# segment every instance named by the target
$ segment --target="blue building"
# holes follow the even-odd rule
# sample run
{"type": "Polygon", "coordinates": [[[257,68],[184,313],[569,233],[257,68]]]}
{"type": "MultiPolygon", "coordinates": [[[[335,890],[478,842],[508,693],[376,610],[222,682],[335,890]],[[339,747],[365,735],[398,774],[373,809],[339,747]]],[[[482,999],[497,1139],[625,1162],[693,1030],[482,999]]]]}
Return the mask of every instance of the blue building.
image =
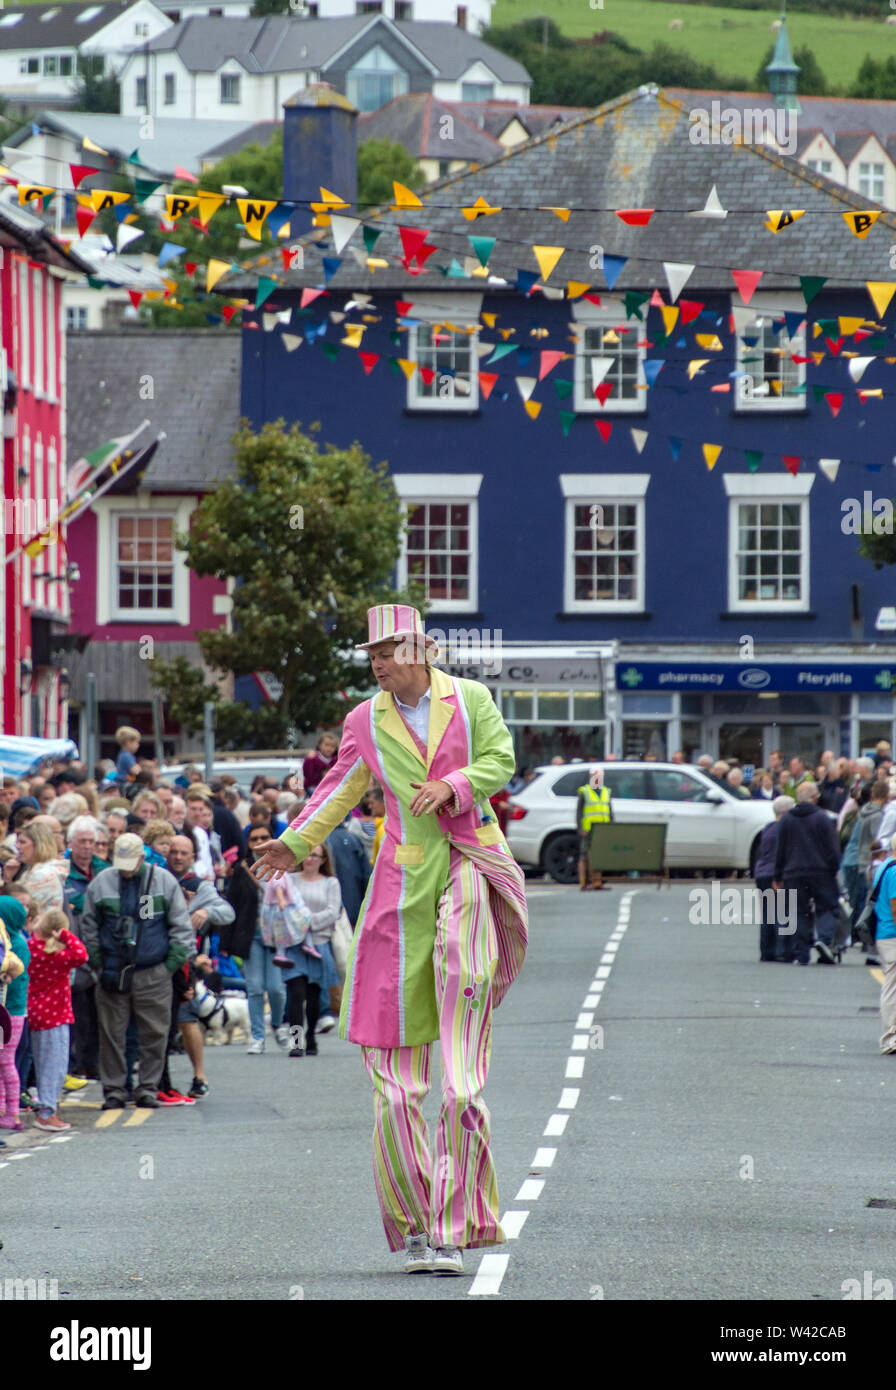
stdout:
{"type": "MultiPolygon", "coordinates": [[[[357,439],[375,462],[385,458],[410,516],[401,572],[424,578],[430,602],[427,623],[447,634],[458,669],[487,681],[514,732],[520,760],[706,752],[764,765],[773,747],[814,760],[825,746],[852,756],[893,735],[896,647],[893,575],[860,557],[854,517],[871,526],[873,506],[890,496],[896,347],[888,298],[896,218],[763,144],[731,140],[731,124],[698,134],[691,110],[651,86],[620,98],[482,166],[426,188],[419,208],[357,210],[362,222],[308,230],[294,268],[283,274],[280,254],[254,263],[276,286],[244,334],[242,410],[255,427],[268,420],[322,421],[322,438],[342,447],[357,439]]],[[[323,186],[354,202],[354,188],[331,180],[330,168],[351,165],[355,116],[346,103],[309,96],[286,113],[284,199],[301,205],[291,229],[323,186]]]]}

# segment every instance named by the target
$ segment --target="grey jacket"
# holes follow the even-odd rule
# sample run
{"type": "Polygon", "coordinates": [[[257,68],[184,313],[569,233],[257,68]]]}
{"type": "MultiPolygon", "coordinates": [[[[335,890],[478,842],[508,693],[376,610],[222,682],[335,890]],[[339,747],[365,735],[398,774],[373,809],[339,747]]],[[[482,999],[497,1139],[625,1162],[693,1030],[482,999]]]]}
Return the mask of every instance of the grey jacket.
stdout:
{"type": "Polygon", "coordinates": [[[874,840],[878,838],[878,833],[883,817],[884,804],[870,801],[859,811],[858,820],[860,825],[857,852],[857,863],[860,873],[866,873],[870,866],[871,858],[871,846],[874,840]]]}
{"type": "MultiPolygon", "coordinates": [[[[186,901],[177,881],[169,871],[152,865],[152,900],[146,904],[154,919],[163,918],[168,937],[169,947],[166,963],[172,972],[196,954],[195,934],[188,914],[186,901]]],[[[100,920],[106,913],[114,916],[118,909],[119,871],[111,867],[95,875],[87,887],[80,925],[80,937],[87,950],[92,965],[100,966],[102,957],[100,946],[100,920]]],[[[144,863],[140,873],[141,885],[149,884],[148,866],[144,863]]]]}

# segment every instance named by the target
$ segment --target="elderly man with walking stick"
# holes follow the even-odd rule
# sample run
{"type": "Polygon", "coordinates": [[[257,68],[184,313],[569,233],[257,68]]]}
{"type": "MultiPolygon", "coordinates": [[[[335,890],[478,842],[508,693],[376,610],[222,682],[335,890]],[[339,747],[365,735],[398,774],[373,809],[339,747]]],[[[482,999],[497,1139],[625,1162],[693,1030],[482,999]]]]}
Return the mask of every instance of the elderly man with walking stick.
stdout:
{"type": "Polygon", "coordinates": [[[360,1045],[374,1089],[374,1177],[389,1249],[406,1249],[406,1272],[463,1273],[462,1249],[502,1244],[496,1180],[490,1149],[490,1121],[483,1095],[490,1055],[492,1014],[521,969],[527,944],[527,913],[522,872],[508,850],[488,798],[506,784],[514,768],[512,740],[487,688],[475,681],[451,678],[432,663],[437,653],[416,609],[399,604],[370,608],[367,650],[380,692],[347,715],[338,757],[299,816],[252,866],[258,880],[291,870],[338,825],[366,791],[372,774],[383,787],[386,807],[385,835],[361,910],[348,960],[339,1027],[340,1036],[360,1045]],[[430,1086],[432,1042],[441,1041],[442,1099],[433,1146],[420,1108],[430,1086]]]}

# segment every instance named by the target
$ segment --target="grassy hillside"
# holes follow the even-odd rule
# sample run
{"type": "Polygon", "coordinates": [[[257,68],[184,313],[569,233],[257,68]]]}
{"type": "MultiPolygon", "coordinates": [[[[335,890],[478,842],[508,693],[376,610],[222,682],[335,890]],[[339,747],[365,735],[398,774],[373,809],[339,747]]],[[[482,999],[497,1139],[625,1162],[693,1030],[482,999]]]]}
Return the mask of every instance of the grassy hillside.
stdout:
{"type": "MultiPolygon", "coordinates": [[[[603,0],[603,9],[593,8],[584,0],[496,0],[491,21],[496,27],[513,24],[530,17],[547,15],[568,36],[584,38],[603,30],[612,30],[644,51],[659,42],[686,50],[699,61],[713,64],[721,71],[744,74],[751,80],[774,37],[769,28],[778,10],[773,0],[765,11],[689,4],[674,5],[663,0],[603,0]],[[682,19],[683,29],[669,30],[669,22],[682,19]]],[[[879,20],[870,20],[824,14],[788,13],[787,25],[793,49],[807,44],[814,52],[830,86],[845,88],[855,77],[862,60],[869,53],[877,59],[896,53],[896,26],[886,27],[885,16],[895,13],[881,0],[879,20]]]]}

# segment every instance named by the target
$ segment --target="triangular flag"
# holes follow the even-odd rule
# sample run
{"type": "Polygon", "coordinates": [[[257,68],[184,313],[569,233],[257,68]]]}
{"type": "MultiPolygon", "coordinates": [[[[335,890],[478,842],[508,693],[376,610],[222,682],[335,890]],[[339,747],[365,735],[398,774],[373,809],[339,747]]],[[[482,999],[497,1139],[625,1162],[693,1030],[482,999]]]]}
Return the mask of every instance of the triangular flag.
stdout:
{"type": "Polygon", "coordinates": [[[604,443],[608,443],[613,427],[612,422],[606,420],[596,419],[594,423],[604,443]]]}
{"type": "Polygon", "coordinates": [[[750,473],[755,473],[758,469],[763,455],[762,451],[745,450],[745,455],[750,473]]]}
{"type": "Polygon", "coordinates": [[[345,336],[341,341],[342,344],[351,348],[359,348],[366,325],[362,324],[347,324],[345,330],[345,336]]]}
{"type": "Polygon", "coordinates": [[[240,311],[240,305],[230,305],[224,307],[222,310],[222,316],[227,324],[229,324],[233,316],[240,311]]]}
{"type": "Polygon", "coordinates": [[[417,363],[406,359],[398,358],[398,364],[407,379],[410,380],[413,375],[417,365],[417,363]]]}
{"type": "Polygon", "coordinates": [[[165,264],[183,254],[186,248],[170,242],[165,242],[159,252],[158,257],[158,266],[160,270],[165,264]]]}
{"type": "Polygon", "coordinates": [[[531,419],[536,419],[542,408],[542,403],[528,399],[525,403],[525,408],[531,419]]]}
{"type": "Polygon", "coordinates": [[[794,477],[798,472],[801,460],[801,456],[796,456],[786,455],[782,457],[786,468],[794,477]]]}
{"type": "Polygon", "coordinates": [[[703,209],[693,212],[689,215],[696,217],[726,218],[728,214],[721,204],[715,184],[713,185],[703,209]]]}
{"type": "Polygon", "coordinates": [[[625,224],[632,226],[647,226],[655,210],[653,209],[626,209],[620,210],[616,209],[616,214],[625,224]]]}
{"type": "Polygon", "coordinates": [[[365,375],[369,375],[379,359],[379,354],[372,352],[365,352],[361,351],[359,356],[364,368],[365,375]]]}
{"type": "Polygon", "coordinates": [[[269,214],[273,208],[277,206],[277,200],[255,200],[248,198],[236,198],[238,210],[247,234],[257,241],[261,241],[261,231],[269,214]]]}
{"type": "Polygon", "coordinates": [[[612,357],[591,356],[590,362],[592,393],[596,392],[597,388],[604,379],[616,360],[612,357]]]}
{"type": "Polygon", "coordinates": [[[681,313],[681,323],[682,327],[686,326],[691,322],[698,318],[704,307],[702,302],[682,300],[679,306],[681,313]]]}
{"type": "Polygon", "coordinates": [[[105,149],[92,141],[89,137],[85,136],[82,140],[82,147],[96,153],[108,156],[109,152],[105,149]]]}
{"type": "Polygon", "coordinates": [[[677,463],[681,453],[683,441],[679,438],[669,436],[668,442],[673,459],[677,463]]]}
{"type": "Polygon", "coordinates": [[[565,400],[569,399],[573,391],[573,382],[569,380],[559,379],[555,379],[553,382],[554,389],[558,399],[565,400]]]}
{"type": "Polygon", "coordinates": [[[663,360],[659,359],[645,359],[643,363],[644,376],[647,382],[648,388],[652,387],[665,364],[663,360]]]}
{"type": "Polygon", "coordinates": [[[97,174],[99,171],[93,167],[75,164],[70,164],[69,169],[73,187],[77,189],[84,178],[97,174]]]}
{"type": "Polygon", "coordinates": [[[330,218],[330,225],[334,240],[334,248],[338,257],[354,233],[361,224],[361,219],[334,214],[330,218]]]}
{"type": "Polygon", "coordinates": [[[700,370],[704,366],[711,360],[709,359],[693,359],[688,362],[687,371],[688,379],[692,381],[694,377],[700,370]]]}
{"type": "Polygon", "coordinates": [[[648,432],[639,428],[631,427],[630,433],[637,452],[639,455],[642,453],[648,437],[648,432]]]}
{"type": "Polygon", "coordinates": [[[734,279],[743,302],[748,304],[763,275],[763,271],[743,270],[732,270],[731,274],[734,279]]]}
{"type": "Polygon", "coordinates": [[[516,376],[516,385],[524,401],[528,401],[532,396],[536,383],[536,378],[525,376],[516,376]]]}
{"type": "Polygon", "coordinates": [[[322,264],[324,272],[325,283],[328,284],[332,277],[336,274],[342,263],[341,258],[328,257],[324,256],[322,259],[322,264]]]}
{"type": "Polygon", "coordinates": [[[207,227],[211,219],[226,201],[225,195],[217,193],[199,191],[196,196],[196,203],[198,207],[199,219],[203,227],[207,227]]]}
{"type": "Polygon", "coordinates": [[[325,289],[307,287],[302,290],[300,301],[300,308],[304,309],[307,305],[326,293],[325,289]]]}
{"type": "Polygon", "coordinates": [[[144,203],[155,193],[158,188],[162,186],[159,182],[153,179],[138,179],[135,179],[135,194],[137,203],[140,204],[144,203]]]}
{"type": "Polygon", "coordinates": [[[661,312],[667,337],[671,334],[678,319],[680,310],[677,305],[663,305],[661,312]]]}
{"type": "Polygon", "coordinates": [[[494,386],[498,379],[498,374],[480,371],[478,374],[480,389],[485,399],[488,399],[494,386]]]}
{"type": "Polygon", "coordinates": [[[17,189],[18,195],[18,201],[20,205],[41,201],[45,197],[52,197],[55,191],[53,187],[34,184],[20,184],[17,189]]]}
{"type": "Polygon", "coordinates": [[[613,255],[604,255],[602,268],[607,282],[608,288],[612,290],[627,261],[627,258],[613,255]]]}
{"type": "Polygon", "coordinates": [[[840,464],[840,459],[820,458],[818,461],[819,468],[832,484],[835,482],[840,464]]]}
{"type": "Polygon", "coordinates": [[[174,179],[189,182],[194,184],[198,184],[199,180],[197,176],[183,166],[177,165],[174,171],[174,179]]]}
{"type": "Polygon", "coordinates": [[[708,471],[712,471],[722,450],[722,446],[713,444],[703,443],[702,450],[708,471]]]}
{"type": "Polygon", "coordinates": [[[486,266],[495,244],[496,239],[492,237],[470,235],[469,239],[475,254],[482,268],[486,266]]]}
{"type": "Polygon", "coordinates": [[[570,299],[576,299],[585,293],[590,287],[588,283],[569,280],[567,283],[567,297],[570,299]]]}
{"type": "Polygon", "coordinates": [[[90,192],[91,205],[96,213],[130,200],[131,194],[127,192],[103,189],[95,189],[90,192]]]}
{"type": "Polygon", "coordinates": [[[277,285],[277,281],[268,277],[260,276],[258,280],[256,290],[255,309],[258,309],[269,297],[273,292],[277,285]]]}
{"type": "Polygon", "coordinates": [[[874,305],[877,317],[882,319],[896,289],[896,283],[886,282],[870,282],[866,282],[866,287],[874,305]]]}
{"type": "Polygon", "coordinates": [[[145,235],[143,231],[136,227],[124,225],[120,225],[117,230],[116,249],[118,253],[122,252],[127,245],[145,235]]]}
{"type": "Polygon", "coordinates": [[[571,208],[552,206],[541,206],[538,210],[548,211],[558,216],[558,218],[564,222],[568,222],[571,212],[571,208]]]}
{"type": "Polygon", "coordinates": [[[473,205],[461,208],[462,214],[467,221],[474,221],[480,216],[490,215],[501,211],[500,207],[491,207],[481,195],[473,205]]]}
{"type": "Polygon", "coordinates": [[[859,239],[864,239],[881,214],[881,210],[866,210],[862,211],[853,211],[842,214],[851,232],[859,239]]]}
{"type": "Polygon", "coordinates": [[[303,338],[299,335],[284,332],[281,336],[281,340],[287,352],[292,352],[299,348],[303,342],[303,338]]]}
{"type": "Polygon", "coordinates": [[[767,212],[766,228],[771,232],[776,234],[793,223],[804,215],[804,210],[774,210],[767,212]]]}
{"type": "Polygon", "coordinates": [[[671,263],[663,262],[663,269],[667,279],[670,298],[674,303],[693,272],[695,265],[686,263],[671,263]]]}
{"type": "Polygon", "coordinates": [[[143,297],[143,291],[129,290],[128,294],[132,304],[135,309],[139,308],[139,305],[143,297]]]}
{"type": "Polygon", "coordinates": [[[598,401],[602,408],[612,392],[613,388],[611,383],[603,382],[593,390],[593,394],[598,401]]]}
{"type": "Polygon", "coordinates": [[[488,360],[488,364],[493,364],[503,357],[508,355],[517,351],[517,345],[505,343],[496,346],[493,353],[488,360]]]}
{"type": "Polygon", "coordinates": [[[624,311],[626,319],[636,317],[639,321],[643,321],[642,316],[640,311],[645,302],[650,299],[650,295],[644,292],[628,290],[624,295],[624,311]]]}
{"type": "Polygon", "coordinates": [[[417,195],[412,190],[393,180],[393,186],[395,202],[394,210],[398,210],[412,208],[422,208],[423,204],[417,195]]]}
{"type": "Polygon", "coordinates": [[[206,293],[210,292],[213,287],[231,267],[231,263],[221,260],[211,259],[208,263],[207,267],[206,286],[206,293]]]}
{"type": "Polygon", "coordinates": [[[849,361],[848,366],[849,374],[853,382],[857,384],[861,379],[870,363],[875,360],[873,356],[866,356],[864,357],[856,357],[849,361]]]}
{"type": "Polygon", "coordinates": [[[551,350],[542,350],[540,353],[540,363],[538,380],[540,381],[565,357],[565,353],[561,351],[551,350]]]}
{"type": "Polygon", "coordinates": [[[194,196],[169,194],[165,196],[166,212],[169,219],[176,220],[195,209],[198,205],[198,198],[194,196]]]}
{"type": "Polygon", "coordinates": [[[802,295],[807,306],[817,295],[823,287],[826,282],[826,277],[814,276],[801,276],[799,277],[802,295]]]}
{"type": "Polygon", "coordinates": [[[80,237],[84,236],[87,230],[95,218],[96,214],[91,209],[80,205],[76,207],[76,220],[78,228],[78,233],[80,237]]]}
{"type": "Polygon", "coordinates": [[[826,392],[824,397],[830,408],[833,417],[836,419],[841,409],[844,397],[841,393],[826,392]]]}
{"type": "Polygon", "coordinates": [[[576,419],[576,415],[574,411],[559,410],[559,415],[563,431],[564,437],[568,437],[571,428],[576,419]]]}
{"type": "Polygon", "coordinates": [[[851,336],[858,332],[866,320],[858,316],[840,316],[838,319],[838,328],[841,336],[851,336]]]}

